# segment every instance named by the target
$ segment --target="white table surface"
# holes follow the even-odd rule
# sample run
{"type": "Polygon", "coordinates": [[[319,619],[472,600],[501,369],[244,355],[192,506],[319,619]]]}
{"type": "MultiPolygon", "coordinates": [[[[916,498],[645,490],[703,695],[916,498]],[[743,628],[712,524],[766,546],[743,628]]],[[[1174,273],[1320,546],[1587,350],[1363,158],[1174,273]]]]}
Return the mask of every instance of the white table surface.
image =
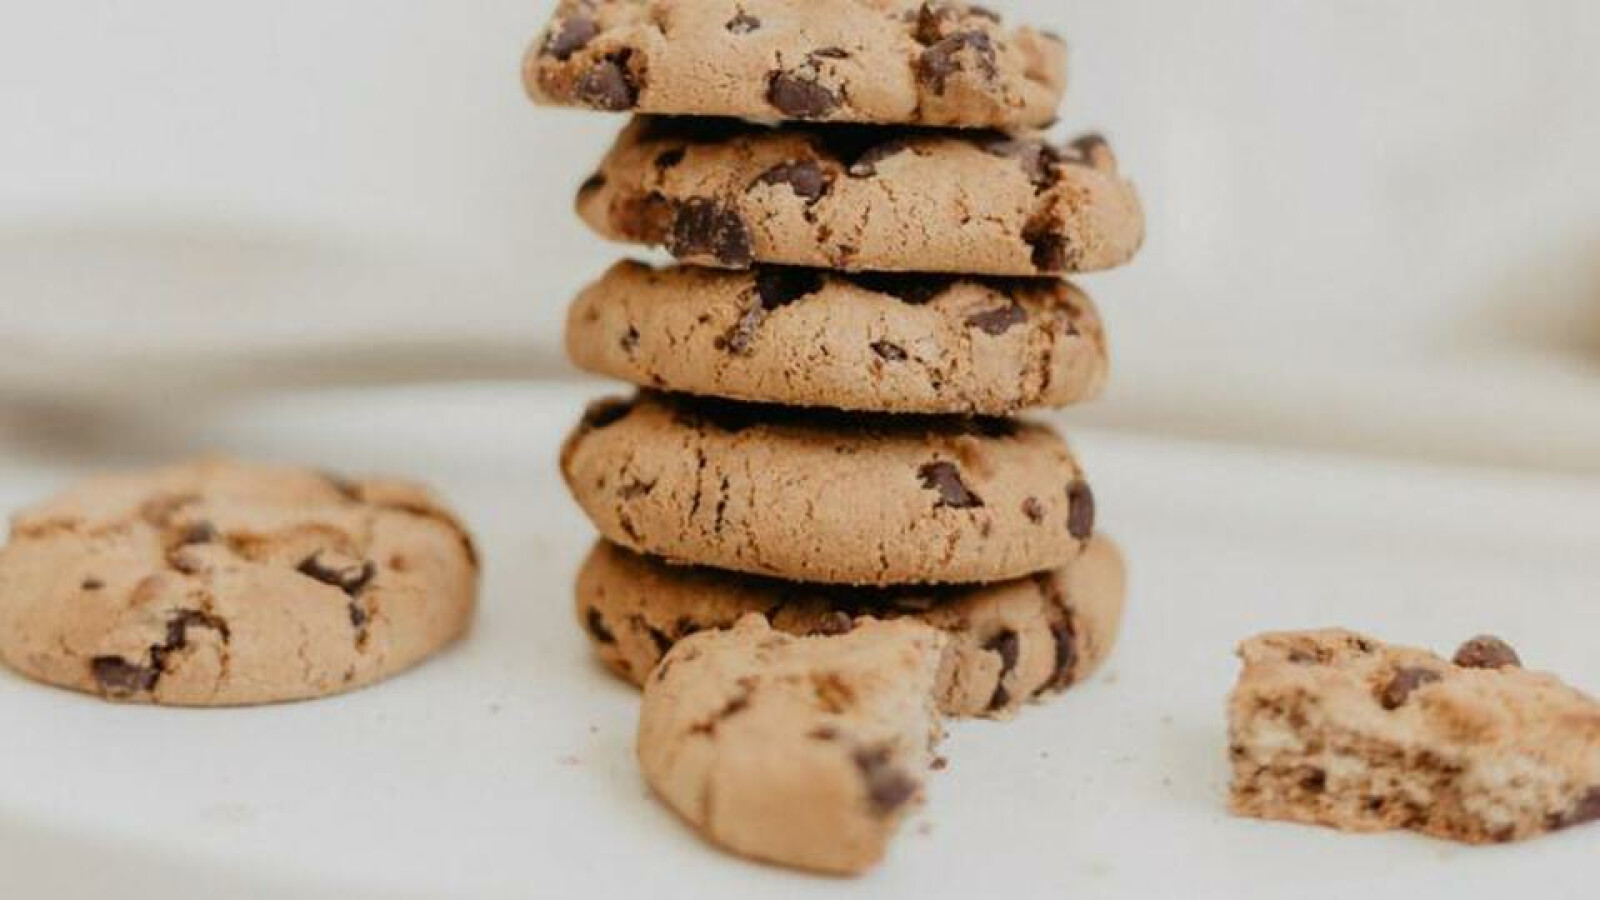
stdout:
{"type": "Polygon", "coordinates": [[[74,476],[96,448],[128,462],[218,449],[344,468],[399,470],[432,479],[462,508],[481,539],[488,566],[480,618],[470,639],[435,662],[383,686],[321,702],[249,710],[189,711],[111,706],[0,674],[0,867],[9,897],[428,896],[754,896],[1253,897],[1500,898],[1537,884],[1542,897],[1592,896],[1600,826],[1511,847],[1470,849],[1406,835],[1364,837],[1226,816],[1223,701],[1235,671],[1231,647],[1254,630],[1338,624],[1446,650],[1479,630],[1506,635],[1531,663],[1600,690],[1600,481],[1484,470],[1453,470],[1080,431],[1075,441],[1094,474],[1105,526],[1129,553],[1133,585],[1125,640],[1100,677],[1010,723],[953,722],[943,751],[951,761],[879,870],[853,882],[813,878],[740,861],[707,848],[648,795],[631,757],[636,694],[597,668],[570,612],[569,582],[592,533],[564,492],[555,469],[556,445],[592,388],[533,386],[284,395],[214,417],[174,399],[133,422],[78,422],[45,436],[33,423],[0,419],[0,506],[10,510],[74,476]]]}

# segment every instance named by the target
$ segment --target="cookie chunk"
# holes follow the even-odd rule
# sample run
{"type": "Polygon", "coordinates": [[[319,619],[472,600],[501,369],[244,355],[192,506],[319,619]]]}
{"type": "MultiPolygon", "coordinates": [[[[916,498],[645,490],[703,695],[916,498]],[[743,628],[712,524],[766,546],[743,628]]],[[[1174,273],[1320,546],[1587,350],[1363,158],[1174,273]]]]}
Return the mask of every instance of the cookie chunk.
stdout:
{"type": "Polygon", "coordinates": [[[673,120],[644,117],[631,123],[577,197],[577,211],[596,232],[610,239],[665,247],[679,261],[724,268],[745,268],[755,261],[848,271],[906,271],[1033,276],[1106,269],[1131,260],[1143,241],[1143,214],[1134,187],[1121,176],[1108,144],[1094,136],[1060,147],[1036,137],[981,131],[958,132],[831,126],[766,127],[722,120],[673,120]]]}
{"type": "Polygon", "coordinates": [[[569,488],[604,537],[631,549],[677,561],[801,581],[870,585],[1003,581],[1064,565],[1077,557],[1094,530],[1094,500],[1083,473],[1059,435],[1044,425],[1006,420],[921,417],[872,417],[702,400],[645,392],[632,399],[596,403],[563,447],[562,466],[569,488]]]}
{"type": "Polygon", "coordinates": [[[525,54],[524,83],[536,102],[613,111],[720,116],[760,120],[812,120],[989,127],[1041,126],[1054,120],[1065,88],[1065,47],[1058,38],[1027,28],[1008,28],[994,12],[967,3],[902,0],[562,0],[551,23],[525,54]]]}
{"type": "Polygon", "coordinates": [[[1477,638],[1465,645],[1452,662],[1421,650],[1391,646],[1342,630],[1261,635],[1239,649],[1245,666],[1229,703],[1233,779],[1231,805],[1236,814],[1323,825],[1350,831],[1411,830],[1468,843],[1512,841],[1600,818],[1600,704],[1549,675],[1523,670],[1514,652],[1497,638],[1477,638]]]}
{"type": "Polygon", "coordinates": [[[879,861],[905,813],[919,797],[940,721],[932,699],[945,641],[941,632],[913,620],[863,621],[847,635],[801,638],[771,630],[759,613],[745,618],[731,630],[703,632],[683,640],[667,656],[645,684],[637,748],[645,779],[665,803],[713,842],[735,853],[798,868],[840,874],[859,872],[879,861]]]}
{"type": "Polygon", "coordinates": [[[953,716],[1008,717],[1028,702],[1065,689],[1091,675],[1113,648],[1121,623],[1126,579],[1120,552],[1107,538],[1095,537],[1081,558],[1060,569],[993,585],[879,589],[814,586],[693,567],[672,566],[603,541],[595,546],[577,577],[577,615],[599,658],[619,676],[640,685],[675,642],[704,630],[730,627],[747,613],[762,612],[776,630],[802,636],[849,633],[861,617],[918,619],[948,634],[947,662],[941,673],[937,695],[941,712],[953,716]]]}
{"type": "Polygon", "coordinates": [[[209,460],[156,471],[94,478],[14,517],[10,542],[0,553],[0,659],[38,681],[118,700],[184,706],[243,705],[319,697],[370,684],[423,660],[463,633],[472,615],[478,567],[471,540],[457,519],[420,485],[382,479],[352,480],[296,469],[209,460]]]}
{"type": "Polygon", "coordinates": [[[566,343],[569,356],[583,369],[649,387],[747,401],[880,412],[1006,414],[1030,407],[1067,405],[1097,397],[1108,375],[1106,340],[1098,314],[1090,300],[1066,282],[1047,279],[960,278],[935,275],[846,275],[818,270],[763,266],[743,273],[693,267],[656,268],[623,261],[578,297],[568,315],[566,343]]]}

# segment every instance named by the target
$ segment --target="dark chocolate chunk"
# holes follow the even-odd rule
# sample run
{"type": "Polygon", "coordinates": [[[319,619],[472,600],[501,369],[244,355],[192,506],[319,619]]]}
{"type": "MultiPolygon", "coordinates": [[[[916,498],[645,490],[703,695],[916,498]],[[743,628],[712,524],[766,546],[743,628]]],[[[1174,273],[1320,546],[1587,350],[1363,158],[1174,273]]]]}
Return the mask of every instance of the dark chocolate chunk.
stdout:
{"type": "Polygon", "coordinates": [[[581,428],[588,430],[597,430],[606,428],[624,419],[633,411],[635,404],[634,399],[611,397],[594,401],[587,407],[581,422],[581,428]]]}
{"type": "Polygon", "coordinates": [[[894,343],[886,341],[875,341],[870,346],[874,353],[880,358],[889,362],[898,362],[906,360],[908,356],[905,350],[900,346],[894,343]]]}
{"type": "Polygon", "coordinates": [[[816,82],[814,78],[787,71],[775,71],[769,77],[767,97],[769,103],[786,115],[798,119],[812,119],[823,118],[837,108],[841,102],[840,96],[830,89],[816,82]]]}
{"type": "Polygon", "coordinates": [[[1506,667],[1521,667],[1521,661],[1517,653],[1509,644],[1497,637],[1490,635],[1480,635],[1469,640],[1461,645],[1454,655],[1453,661],[1455,665],[1468,668],[1495,669],[1506,667]]]}
{"type": "Polygon", "coordinates": [[[914,24],[913,37],[917,42],[925,46],[937,43],[944,35],[944,24],[953,17],[952,11],[942,3],[928,0],[912,15],[914,24]]]}
{"type": "Polygon", "coordinates": [[[585,626],[591,637],[597,644],[612,645],[616,643],[615,637],[607,625],[601,612],[596,607],[588,607],[585,616],[585,626]]]}
{"type": "Polygon", "coordinates": [[[576,98],[589,106],[600,110],[618,112],[633,109],[637,103],[638,89],[627,66],[632,51],[625,50],[600,59],[582,76],[576,87],[576,98]]]}
{"type": "Polygon", "coordinates": [[[1014,300],[1007,304],[972,315],[965,321],[968,326],[975,327],[992,336],[1001,336],[1014,326],[1025,323],[1028,317],[1026,310],[1021,304],[1014,300]]]}
{"type": "Polygon", "coordinates": [[[1044,508],[1041,502],[1035,497],[1026,497],[1022,504],[1022,510],[1029,520],[1035,524],[1041,523],[1044,518],[1044,508]]]}
{"type": "Polygon", "coordinates": [[[736,268],[748,267],[752,260],[752,239],[746,224],[737,212],[713,200],[702,198],[694,198],[677,205],[666,248],[676,257],[710,256],[723,265],[736,268]]]}
{"type": "Polygon", "coordinates": [[[1017,632],[1008,628],[984,643],[984,650],[1000,655],[1002,666],[997,679],[996,687],[988,706],[989,710],[997,710],[1006,706],[1010,701],[1010,695],[1004,683],[1006,679],[1015,668],[1019,657],[1020,643],[1017,632]]]}
{"type": "Polygon", "coordinates": [[[787,184],[795,194],[810,203],[814,203],[826,193],[829,187],[828,177],[815,160],[800,160],[780,164],[763,173],[758,179],[758,183],[770,185],[787,184]]]}
{"type": "Polygon", "coordinates": [[[940,498],[935,506],[959,509],[974,508],[984,506],[981,498],[967,487],[957,466],[947,461],[936,461],[923,465],[917,472],[924,488],[937,491],[940,498]]]}
{"type": "Polygon", "coordinates": [[[94,577],[90,577],[83,580],[81,584],[81,589],[88,592],[99,591],[105,587],[105,583],[101,579],[94,577]]]}
{"type": "Polygon", "coordinates": [[[1066,492],[1069,505],[1068,520],[1068,530],[1071,535],[1080,540],[1086,540],[1093,534],[1096,516],[1096,504],[1092,490],[1086,481],[1078,480],[1069,485],[1066,492]]]}
{"type": "Polygon", "coordinates": [[[606,176],[601,172],[597,171],[589,176],[579,187],[579,194],[586,194],[591,193],[604,187],[607,182],[606,176]]]}
{"type": "Polygon", "coordinates": [[[337,587],[352,597],[359,596],[376,575],[377,567],[372,561],[366,561],[358,565],[339,567],[330,566],[322,561],[322,555],[320,551],[306,558],[296,569],[300,574],[327,585],[337,587]]]}
{"type": "Polygon", "coordinates": [[[631,353],[636,348],[640,338],[640,334],[636,327],[630,326],[624,334],[619,340],[619,345],[624,352],[631,353]]]}
{"type": "Polygon", "coordinates": [[[758,30],[761,26],[761,21],[757,18],[748,14],[742,10],[725,24],[726,30],[735,34],[747,34],[758,30]]]}
{"type": "Polygon", "coordinates": [[[562,22],[560,28],[551,32],[543,49],[543,54],[564,61],[589,44],[599,33],[597,22],[585,17],[574,17],[562,22]]]}
{"type": "Polygon", "coordinates": [[[1040,273],[1058,273],[1066,271],[1069,267],[1072,254],[1065,236],[1055,232],[1055,226],[1048,218],[1042,217],[1026,225],[1023,234],[1023,239],[1031,248],[1031,262],[1040,273]]]}
{"type": "Polygon", "coordinates": [[[830,46],[811,51],[808,55],[813,58],[838,59],[846,59],[851,57],[850,52],[840,47],[834,46],[830,46]]]}
{"type": "Polygon", "coordinates": [[[209,521],[201,520],[188,525],[180,537],[178,542],[180,546],[212,543],[218,539],[219,533],[213,524],[209,521]]]}
{"type": "Polygon", "coordinates": [[[853,757],[865,783],[868,797],[875,813],[883,817],[894,813],[915,795],[920,785],[902,769],[893,763],[887,747],[857,749],[853,757]]]}
{"type": "MultiPolygon", "coordinates": [[[[1049,690],[1063,690],[1073,683],[1078,656],[1077,635],[1075,626],[1070,616],[1065,619],[1050,626],[1055,645],[1055,657],[1052,675],[1045,688],[1049,690]]],[[[1049,578],[1047,574],[1040,578],[1049,578]]],[[[1050,588],[1054,591],[1054,582],[1050,588]]]]}
{"type": "Polygon", "coordinates": [[[982,31],[963,31],[946,37],[924,50],[917,64],[917,73],[920,80],[937,95],[944,95],[949,77],[965,69],[961,56],[967,51],[975,57],[980,71],[988,78],[993,79],[997,73],[995,48],[989,36],[982,31]]]}
{"type": "Polygon", "coordinates": [[[152,690],[158,682],[161,674],[160,670],[133,664],[120,657],[102,655],[91,660],[91,671],[96,682],[103,691],[112,696],[124,696],[139,692],[152,690]]]}
{"type": "Polygon", "coordinates": [[[682,162],[686,154],[686,147],[676,147],[661,152],[654,158],[654,164],[657,169],[664,170],[675,167],[682,162]]]}
{"type": "Polygon", "coordinates": [[[1059,169],[1060,153],[1051,145],[1041,140],[1016,138],[1005,135],[999,135],[981,142],[982,149],[993,155],[1016,160],[1037,190],[1042,191],[1054,185],[1059,179],[1059,169]]]}
{"type": "Polygon", "coordinates": [[[1405,667],[1398,670],[1380,692],[1379,699],[1384,709],[1392,711],[1404,705],[1414,691],[1425,685],[1440,681],[1442,677],[1439,673],[1422,667],[1405,667]]]}

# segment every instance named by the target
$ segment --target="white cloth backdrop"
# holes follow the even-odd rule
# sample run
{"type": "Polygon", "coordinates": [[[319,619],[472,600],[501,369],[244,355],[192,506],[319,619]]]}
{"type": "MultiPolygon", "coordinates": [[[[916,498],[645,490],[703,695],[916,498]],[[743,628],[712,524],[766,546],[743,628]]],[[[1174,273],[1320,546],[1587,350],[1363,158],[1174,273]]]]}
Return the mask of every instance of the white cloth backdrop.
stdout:
{"type": "MultiPolygon", "coordinates": [[[[1105,129],[1147,195],[1151,225],[1147,252],[1132,270],[1082,279],[1109,316],[1117,358],[1111,397],[1081,418],[1129,428],[1429,458],[1600,471],[1600,65],[1600,4],[1511,0],[1352,0],[1342,3],[1017,0],[993,5],[1055,28],[1071,41],[1073,82],[1062,130],[1105,129]]],[[[0,396],[119,405],[181,389],[197,395],[280,382],[565,374],[558,352],[561,314],[571,292],[625,250],[591,238],[569,213],[571,195],[621,120],[529,108],[518,91],[518,55],[552,3],[509,0],[249,4],[186,0],[144,3],[3,1],[0,72],[0,396]]]]}

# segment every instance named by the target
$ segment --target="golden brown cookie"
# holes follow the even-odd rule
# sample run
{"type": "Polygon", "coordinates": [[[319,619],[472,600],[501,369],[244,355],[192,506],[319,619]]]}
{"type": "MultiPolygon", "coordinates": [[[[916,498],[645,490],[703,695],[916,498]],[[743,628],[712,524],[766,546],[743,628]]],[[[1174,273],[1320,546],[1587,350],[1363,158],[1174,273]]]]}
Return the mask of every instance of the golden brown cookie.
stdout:
{"type": "Polygon", "coordinates": [[[900,416],[872,417],[692,399],[644,391],[634,399],[597,402],[563,447],[562,468],[571,491],[604,537],[628,548],[677,561],[794,580],[863,585],[1000,581],[1060,567],[1078,557],[1093,531],[1095,501],[1081,470],[1063,440],[1046,425],[1015,420],[900,416]]]}
{"type": "Polygon", "coordinates": [[[93,478],[13,517],[10,543],[0,553],[0,658],[31,679],[112,699],[182,706],[244,705],[313,698],[368,685],[418,663],[460,636],[470,623],[479,567],[470,538],[457,520],[429,491],[412,483],[383,479],[348,480],[301,469],[210,460],[147,472],[93,478]]]}

